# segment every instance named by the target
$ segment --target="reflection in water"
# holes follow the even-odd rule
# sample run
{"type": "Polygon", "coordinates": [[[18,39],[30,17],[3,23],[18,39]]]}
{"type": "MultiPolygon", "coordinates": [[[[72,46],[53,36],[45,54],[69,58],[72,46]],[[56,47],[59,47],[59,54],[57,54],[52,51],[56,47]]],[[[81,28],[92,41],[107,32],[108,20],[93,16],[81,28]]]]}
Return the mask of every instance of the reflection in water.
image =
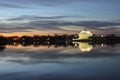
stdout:
{"type": "Polygon", "coordinates": [[[52,47],[56,48],[63,47],[65,48],[66,47],[79,48],[81,52],[89,52],[94,48],[99,45],[99,47],[102,47],[107,46],[105,47],[110,46],[115,47],[116,44],[111,43],[113,44],[107,43],[108,44],[104,43],[99,43],[85,42],[76,42],[68,41],[70,42],[64,41],[66,42],[62,41],[61,42],[57,42],[53,43],[47,42],[42,43],[38,42],[34,42],[29,44],[25,42],[19,43],[15,42],[11,43],[7,44],[9,43],[5,44],[1,44],[0,47],[0,51],[4,51],[7,47],[8,48],[12,46],[17,48],[18,46],[18,48],[21,47],[25,48],[30,46],[37,47],[42,47],[40,48],[45,47],[51,48],[52,47]]]}
{"type": "Polygon", "coordinates": [[[94,46],[87,42],[72,42],[76,45],[75,46],[79,47],[79,49],[83,52],[88,52],[92,50],[93,47],[94,46]]]}
{"type": "Polygon", "coordinates": [[[2,50],[6,49],[5,45],[0,45],[0,51],[4,51],[2,50]]]}
{"type": "Polygon", "coordinates": [[[56,47],[54,48],[63,47],[69,47],[69,46],[73,47],[73,48],[77,46],[82,52],[88,52],[94,48],[92,47],[96,47],[96,45],[101,45],[101,47],[104,47],[104,45],[109,46],[115,46],[115,45],[120,43],[120,37],[118,37],[114,35],[107,35],[103,37],[104,36],[99,36],[93,35],[92,37],[92,33],[88,31],[83,31],[79,34],[79,38],[81,35],[82,39],[81,38],[73,39],[77,36],[75,35],[59,35],[49,36],[51,35],[45,36],[38,36],[36,35],[32,37],[30,36],[25,36],[19,37],[15,36],[7,37],[0,36],[0,51],[2,51],[7,48],[9,48],[5,46],[13,46],[17,47],[21,46],[25,48],[26,47],[31,46],[38,47],[47,46],[49,48],[52,46],[56,47]]]}
{"type": "Polygon", "coordinates": [[[74,42],[73,41],[64,39],[65,40],[51,40],[48,38],[42,41],[38,39],[35,39],[31,40],[31,38],[27,40],[25,39],[27,38],[23,38],[19,41],[15,40],[9,41],[11,40],[8,40],[3,43],[0,42],[0,68],[0,79],[3,80],[51,80],[107,80],[120,80],[120,78],[118,74],[120,74],[120,68],[119,70],[120,64],[119,65],[120,58],[120,47],[119,42],[100,42],[88,41],[82,42],[78,41],[74,42]]]}

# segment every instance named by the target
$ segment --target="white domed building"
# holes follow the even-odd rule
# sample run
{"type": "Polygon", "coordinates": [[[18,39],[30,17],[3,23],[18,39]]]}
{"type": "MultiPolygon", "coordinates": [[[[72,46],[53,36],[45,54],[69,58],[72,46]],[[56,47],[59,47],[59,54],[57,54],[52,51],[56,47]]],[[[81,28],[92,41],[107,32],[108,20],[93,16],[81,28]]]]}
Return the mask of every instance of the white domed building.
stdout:
{"type": "Polygon", "coordinates": [[[89,39],[89,36],[90,38],[93,34],[89,31],[87,30],[85,30],[81,31],[78,35],[79,35],[79,38],[75,39],[72,40],[82,40],[89,39]]]}
{"type": "Polygon", "coordinates": [[[86,30],[84,30],[80,32],[79,35],[79,39],[89,39],[89,37],[91,37],[93,35],[90,31],[86,30]]]}

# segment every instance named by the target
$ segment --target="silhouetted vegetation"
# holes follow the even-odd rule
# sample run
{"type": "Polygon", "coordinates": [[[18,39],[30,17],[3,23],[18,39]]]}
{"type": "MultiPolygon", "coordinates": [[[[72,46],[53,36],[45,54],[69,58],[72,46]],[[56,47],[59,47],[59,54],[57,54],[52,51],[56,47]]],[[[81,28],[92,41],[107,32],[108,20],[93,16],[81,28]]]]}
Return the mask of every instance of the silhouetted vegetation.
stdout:
{"type": "MultiPolygon", "coordinates": [[[[35,35],[31,37],[32,36],[24,36],[20,37],[14,36],[8,37],[0,36],[0,49],[1,51],[4,50],[6,45],[16,46],[21,45],[24,47],[32,45],[35,47],[42,46],[49,46],[47,47],[53,46],[57,48],[58,47],[62,47],[60,46],[65,47],[70,46],[74,47],[73,40],[73,39],[79,37],[75,34],[71,35],[63,34],[65,35],[57,35],[57,34],[53,36],[50,35],[46,36],[41,36],[35,35]]],[[[99,45],[104,44],[114,46],[116,44],[120,43],[120,37],[116,36],[113,34],[109,35],[102,36],[104,35],[98,36],[94,35],[88,39],[86,40],[80,40],[77,42],[86,42],[90,43],[90,44],[95,46],[97,44],[99,45]]]]}

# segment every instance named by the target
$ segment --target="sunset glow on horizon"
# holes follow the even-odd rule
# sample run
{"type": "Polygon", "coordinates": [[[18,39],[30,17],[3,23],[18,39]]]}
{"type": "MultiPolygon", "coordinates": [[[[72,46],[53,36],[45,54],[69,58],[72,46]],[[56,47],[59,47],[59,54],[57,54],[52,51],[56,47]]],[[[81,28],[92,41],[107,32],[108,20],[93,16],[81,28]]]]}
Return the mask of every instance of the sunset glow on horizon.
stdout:
{"type": "Polygon", "coordinates": [[[70,1],[64,0],[0,0],[0,9],[2,10],[0,13],[0,35],[7,36],[11,36],[34,35],[39,35],[58,34],[74,34],[78,33],[82,30],[87,29],[91,31],[92,33],[97,34],[119,34],[120,36],[120,18],[119,20],[120,9],[119,0],[95,0],[68,0],[70,1]]]}

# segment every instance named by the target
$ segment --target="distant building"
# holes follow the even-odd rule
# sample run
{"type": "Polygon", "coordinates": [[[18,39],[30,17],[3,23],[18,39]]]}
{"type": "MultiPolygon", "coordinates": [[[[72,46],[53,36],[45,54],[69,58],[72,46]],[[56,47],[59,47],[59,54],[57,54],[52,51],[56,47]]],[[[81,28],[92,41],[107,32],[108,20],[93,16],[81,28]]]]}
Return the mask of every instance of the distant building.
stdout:
{"type": "Polygon", "coordinates": [[[79,39],[89,39],[89,37],[91,37],[93,35],[90,31],[86,30],[84,30],[80,32],[79,35],[79,39]]]}
{"type": "Polygon", "coordinates": [[[86,30],[81,31],[78,35],[79,35],[79,38],[75,39],[72,40],[80,40],[85,39],[89,39],[89,37],[91,37],[93,35],[90,31],[86,30]]]}

